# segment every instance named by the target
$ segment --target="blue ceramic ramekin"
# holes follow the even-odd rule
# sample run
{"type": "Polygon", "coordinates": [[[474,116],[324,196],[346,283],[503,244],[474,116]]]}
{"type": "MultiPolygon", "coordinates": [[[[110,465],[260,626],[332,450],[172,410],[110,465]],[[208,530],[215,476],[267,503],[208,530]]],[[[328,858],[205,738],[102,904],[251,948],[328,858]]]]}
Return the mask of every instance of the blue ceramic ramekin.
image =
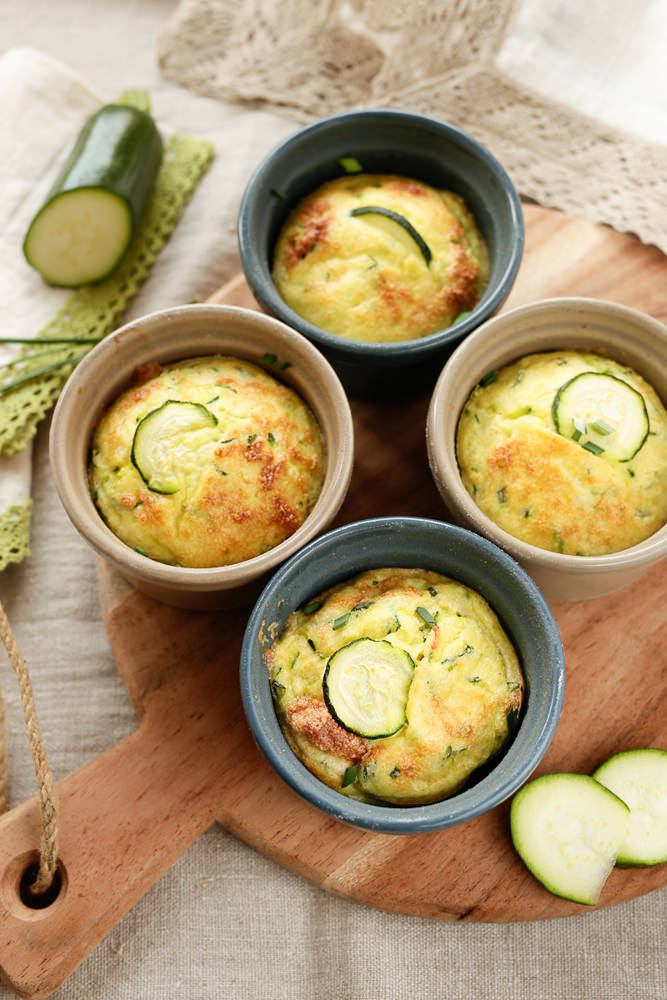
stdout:
{"type": "Polygon", "coordinates": [[[402,388],[411,383],[433,382],[446,358],[462,339],[499,309],[512,288],[523,255],[524,227],[520,199],[505,169],[485,147],[456,127],[429,117],[404,111],[379,109],[355,111],[328,117],[298,131],[273,150],[254,171],[242,197],[238,221],[239,249],[245,276],[257,300],[268,311],[309,338],[329,359],[350,394],[378,395],[388,388],[396,392],[396,375],[402,388]],[[427,337],[399,343],[369,343],[340,337],[307,323],[285,304],[271,278],[273,249],[280,230],[290,211],[306,196],[325,182],[343,174],[339,159],[353,156],[360,162],[365,172],[385,172],[416,178],[438,188],[452,189],[463,197],[477,221],[490,253],[489,283],[479,303],[465,319],[427,337]]]}
{"type": "Polygon", "coordinates": [[[561,713],[565,680],[564,654],[556,623],[538,588],[514,560],[489,541],[469,531],[439,521],[413,517],[386,517],[352,523],[333,530],[312,542],[279,569],[260,595],[248,622],[242,647],[240,674],[243,704],[252,733],[259,747],[281,778],[306,800],[338,820],[378,832],[415,834],[454,826],[486,812],[512,795],[534,770],[550,745],[561,713]],[[518,654],[526,682],[526,696],[517,732],[504,753],[471,778],[464,790],[436,804],[402,807],[357,802],[324,784],[301,763],[285,740],[276,715],[263,653],[283,627],[289,613],[325,589],[367,569],[395,566],[434,570],[459,581],[479,592],[496,612],[518,654]]]}

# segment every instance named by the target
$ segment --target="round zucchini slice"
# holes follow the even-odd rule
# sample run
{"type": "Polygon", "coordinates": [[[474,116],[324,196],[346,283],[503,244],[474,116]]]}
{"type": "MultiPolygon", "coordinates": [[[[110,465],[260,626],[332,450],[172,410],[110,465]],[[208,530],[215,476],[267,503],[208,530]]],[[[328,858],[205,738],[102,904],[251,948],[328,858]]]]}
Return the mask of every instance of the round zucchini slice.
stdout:
{"type": "Polygon", "coordinates": [[[369,739],[391,736],[405,725],[407,699],[415,667],[414,661],[408,653],[385,640],[376,640],[364,637],[345,645],[332,654],[327,663],[323,679],[323,692],[325,701],[332,715],[344,729],[369,739]]]}
{"type": "Polygon", "coordinates": [[[131,460],[149,489],[160,494],[173,494],[181,488],[182,482],[179,474],[178,459],[184,448],[184,439],[193,432],[217,424],[216,416],[202,404],[187,401],[169,400],[148,414],[138,424],[134,435],[131,453],[131,460]]]}
{"type": "Polygon", "coordinates": [[[613,375],[586,371],[575,376],[559,388],[552,403],[552,416],[556,430],[561,435],[579,443],[583,448],[596,455],[604,454],[608,458],[621,462],[629,461],[644,444],[650,430],[648,414],[643,396],[625,381],[613,375]]]}
{"type": "Polygon", "coordinates": [[[427,266],[429,266],[432,258],[432,253],[426,241],[405,216],[391,209],[380,206],[358,206],[350,212],[350,216],[355,217],[370,215],[375,217],[373,223],[386,231],[386,223],[382,220],[389,220],[389,227],[388,232],[393,236],[397,236],[397,232],[392,224],[397,224],[402,230],[418,248],[427,266]]]}
{"type": "Polygon", "coordinates": [[[616,753],[593,772],[593,778],[612,791],[628,805],[631,811],[627,835],[619,850],[617,864],[624,866],[647,866],[667,862],[667,750],[656,748],[647,748],[616,753]]]}
{"type": "Polygon", "coordinates": [[[527,784],[513,798],[510,813],[511,836],[515,849],[533,875],[553,894],[587,905],[596,905],[605,881],[613,868],[628,827],[629,809],[623,801],[591,777],[579,774],[558,773],[540,776],[527,784]]]}

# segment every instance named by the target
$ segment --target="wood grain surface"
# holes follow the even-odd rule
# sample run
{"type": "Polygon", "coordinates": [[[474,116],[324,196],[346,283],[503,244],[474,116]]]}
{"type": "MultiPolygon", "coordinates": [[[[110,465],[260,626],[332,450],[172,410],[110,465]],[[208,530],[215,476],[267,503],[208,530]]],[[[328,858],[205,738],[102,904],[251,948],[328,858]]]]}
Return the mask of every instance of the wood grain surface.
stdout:
{"type": "MultiPolygon", "coordinates": [[[[448,920],[481,921],[539,920],[583,912],[588,908],[551,896],[525,869],[512,848],[508,832],[509,802],[457,828],[416,836],[381,835],[349,827],[320,813],[283,784],[257,750],[244,719],[238,684],[238,654],[247,616],[245,612],[199,613],[170,608],[134,591],[106,563],[98,563],[101,607],[116,663],[141,722],[135,733],[59,783],[62,887],[58,900],[45,910],[30,910],[19,900],[17,884],[40,839],[37,800],[31,800],[0,819],[0,965],[4,980],[22,996],[43,997],[55,990],[131,906],[210,824],[217,821],[256,849],[330,891],[373,907],[448,920]]],[[[564,712],[551,746],[536,774],[560,770],[588,772],[617,749],[667,745],[667,584],[663,563],[627,590],[592,601],[551,605],[565,644],[567,679],[564,712]]],[[[658,251],[611,230],[527,204],[527,244],[518,280],[505,308],[550,296],[585,295],[626,303],[667,322],[667,259],[658,251]]],[[[428,469],[424,437],[428,394],[395,402],[352,401],[356,438],[356,463],[351,488],[336,524],[378,515],[412,514],[443,518],[445,514],[428,469]]],[[[608,907],[667,885],[667,864],[647,869],[613,870],[598,905],[608,907]]],[[[238,278],[212,299],[255,307],[246,284],[238,278]]]]}

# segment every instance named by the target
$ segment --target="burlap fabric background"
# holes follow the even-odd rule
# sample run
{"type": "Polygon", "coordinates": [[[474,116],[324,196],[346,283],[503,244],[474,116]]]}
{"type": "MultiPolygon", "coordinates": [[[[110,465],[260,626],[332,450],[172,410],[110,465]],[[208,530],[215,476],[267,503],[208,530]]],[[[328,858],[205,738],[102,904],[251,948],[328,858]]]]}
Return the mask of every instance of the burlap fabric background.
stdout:
{"type": "MultiPolygon", "coordinates": [[[[208,832],[154,887],[56,994],[57,1000],[389,1000],[424,998],[499,1000],[660,1000],[667,996],[665,941],[667,894],[665,890],[624,905],[563,920],[509,925],[455,925],[385,914],[333,897],[258,855],[218,827],[208,832]]],[[[156,41],[178,6],[173,0],[34,0],[29,4],[6,0],[0,7],[0,47],[29,44],[62,59],[110,99],[129,85],[148,88],[158,117],[215,141],[218,157],[132,309],[132,315],[207,295],[235,273],[238,266],[234,228],[238,202],[250,170],[273,145],[296,128],[294,119],[201,96],[166,79],[156,64],[156,41]]],[[[110,654],[97,603],[94,559],[67,520],[54,493],[48,467],[46,426],[36,441],[34,464],[34,530],[31,558],[0,575],[0,594],[32,672],[38,709],[56,778],[60,778],[131,732],[137,724],[110,654]]],[[[0,666],[7,702],[12,805],[33,794],[34,782],[16,689],[4,658],[0,666]]]]}

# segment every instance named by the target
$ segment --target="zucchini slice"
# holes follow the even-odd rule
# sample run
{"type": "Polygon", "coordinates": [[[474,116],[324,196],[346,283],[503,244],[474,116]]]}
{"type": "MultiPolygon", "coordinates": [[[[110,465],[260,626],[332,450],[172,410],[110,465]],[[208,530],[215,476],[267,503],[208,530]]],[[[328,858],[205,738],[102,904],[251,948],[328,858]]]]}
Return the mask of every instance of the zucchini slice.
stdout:
{"type": "Polygon", "coordinates": [[[587,905],[596,905],[605,881],[613,868],[628,827],[630,811],[623,801],[593,778],[582,774],[556,773],[538,777],[524,786],[513,799],[510,812],[511,836],[515,849],[533,875],[553,894],[587,905]]]}
{"type": "Polygon", "coordinates": [[[624,866],[647,866],[667,862],[667,749],[639,749],[617,753],[599,767],[593,774],[593,778],[609,789],[626,803],[631,811],[628,832],[618,852],[617,864],[624,866]]]}
{"type": "Polygon", "coordinates": [[[131,460],[149,489],[160,494],[172,494],[178,491],[183,483],[179,475],[178,460],[187,444],[187,436],[200,429],[216,425],[218,421],[214,414],[202,404],[184,401],[169,400],[148,414],[137,425],[134,435],[131,453],[131,460]]]}
{"type": "Polygon", "coordinates": [[[426,242],[421,235],[409,221],[401,214],[385,207],[384,206],[360,206],[351,210],[350,215],[354,217],[369,215],[375,215],[386,218],[399,225],[409,236],[416,245],[425,261],[427,266],[429,266],[432,258],[432,253],[426,242]]]}
{"type": "MultiPolygon", "coordinates": [[[[48,284],[65,287],[77,287],[102,280],[116,268],[128,248],[144,209],[162,159],[162,142],[156,126],[149,114],[129,102],[104,106],[86,122],[43,204],[32,220],[23,243],[23,251],[28,263],[37,270],[48,284]]],[[[130,95],[127,100],[140,100],[130,95]]]]}
{"type": "Polygon", "coordinates": [[[338,649],[328,660],[323,679],[323,692],[325,701],[332,715],[343,728],[365,738],[377,738],[391,736],[405,725],[407,700],[415,666],[410,654],[385,640],[376,640],[365,637],[353,641],[338,649]]]}
{"type": "Polygon", "coordinates": [[[608,458],[621,462],[629,461],[644,444],[650,430],[648,414],[643,396],[625,381],[613,375],[594,372],[585,372],[577,375],[562,385],[557,391],[552,404],[552,417],[558,433],[577,442],[584,448],[597,455],[604,453],[608,458]]]}

